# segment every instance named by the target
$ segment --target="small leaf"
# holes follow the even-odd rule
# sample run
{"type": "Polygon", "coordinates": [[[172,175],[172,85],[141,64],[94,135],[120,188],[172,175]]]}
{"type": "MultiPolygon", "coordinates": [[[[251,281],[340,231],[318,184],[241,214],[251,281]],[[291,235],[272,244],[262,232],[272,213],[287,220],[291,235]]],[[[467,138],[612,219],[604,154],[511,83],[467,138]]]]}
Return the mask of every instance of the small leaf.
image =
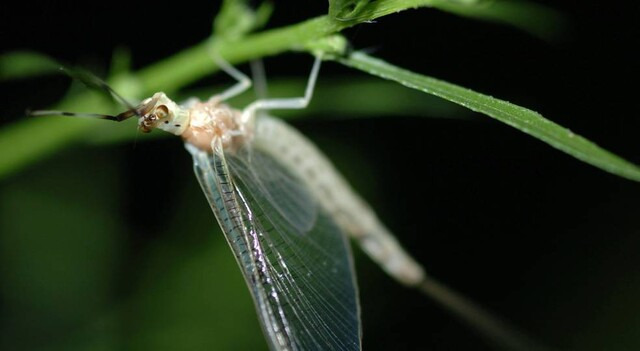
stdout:
{"type": "Polygon", "coordinates": [[[555,11],[545,6],[528,1],[516,0],[330,0],[329,16],[339,21],[359,23],[371,21],[381,17],[412,8],[425,7],[431,7],[461,16],[514,26],[531,34],[546,39],[554,39],[558,34],[563,32],[563,17],[555,11]]]}
{"type": "Polygon", "coordinates": [[[365,20],[366,16],[363,11],[371,2],[375,2],[375,0],[329,0],[329,14],[331,17],[341,21],[352,21],[365,20]]]}
{"type": "Polygon", "coordinates": [[[640,181],[640,167],[600,147],[594,143],[547,119],[538,113],[511,103],[486,95],[440,80],[408,71],[360,52],[356,52],[347,57],[334,57],[334,59],[343,64],[382,78],[395,81],[405,86],[434,95],[463,106],[471,110],[485,114],[495,119],[543,141],[552,146],[570,155],[613,174],[635,181],[640,181]]]}
{"type": "Polygon", "coordinates": [[[19,79],[33,77],[42,75],[58,73],[57,69],[59,65],[52,59],[45,55],[33,52],[25,51],[17,51],[4,54],[0,57],[0,80],[19,79]]]}
{"type": "Polygon", "coordinates": [[[369,21],[382,16],[407,9],[421,7],[438,7],[457,6],[468,7],[480,4],[484,5],[493,0],[330,0],[329,15],[333,18],[340,21],[356,21],[358,22],[369,21]]]}

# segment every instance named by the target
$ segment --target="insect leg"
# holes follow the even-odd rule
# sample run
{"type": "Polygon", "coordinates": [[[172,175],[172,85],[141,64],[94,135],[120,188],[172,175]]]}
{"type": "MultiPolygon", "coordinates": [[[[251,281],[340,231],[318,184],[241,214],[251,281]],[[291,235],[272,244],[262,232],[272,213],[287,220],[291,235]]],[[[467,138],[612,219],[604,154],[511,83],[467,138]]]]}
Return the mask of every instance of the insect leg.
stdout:
{"type": "Polygon", "coordinates": [[[227,89],[220,94],[216,95],[213,97],[219,101],[224,101],[236,96],[244,92],[251,87],[252,83],[251,79],[246,75],[237,69],[235,68],[220,56],[212,52],[212,58],[220,68],[222,70],[233,78],[237,81],[233,86],[227,89]]]}
{"type": "Polygon", "coordinates": [[[320,56],[317,56],[314,62],[311,73],[308,80],[304,95],[303,97],[289,98],[265,99],[260,99],[255,101],[245,108],[242,114],[242,122],[247,123],[251,123],[256,114],[257,111],[261,110],[284,109],[302,109],[307,107],[312,97],[320,67],[321,62],[322,60],[320,56]]]}

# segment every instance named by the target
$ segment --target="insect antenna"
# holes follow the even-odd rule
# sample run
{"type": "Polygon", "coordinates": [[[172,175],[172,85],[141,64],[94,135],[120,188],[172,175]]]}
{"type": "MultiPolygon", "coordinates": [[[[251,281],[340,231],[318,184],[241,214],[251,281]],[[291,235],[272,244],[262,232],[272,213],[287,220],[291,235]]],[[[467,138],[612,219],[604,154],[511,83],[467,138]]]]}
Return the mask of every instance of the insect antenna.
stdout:
{"type": "Polygon", "coordinates": [[[25,114],[28,116],[61,116],[82,117],[95,118],[115,121],[120,122],[125,120],[133,116],[137,116],[137,113],[134,108],[133,110],[128,110],[122,113],[117,115],[113,115],[93,113],[80,113],[64,111],[56,110],[27,110],[25,114]]]}
{"type": "Polygon", "coordinates": [[[78,117],[86,117],[110,120],[120,122],[134,116],[139,116],[137,108],[119,94],[104,81],[91,72],[78,68],[71,68],[60,65],[59,70],[74,79],[79,81],[89,88],[107,93],[112,98],[128,109],[126,111],[117,115],[113,115],[94,113],[80,113],[55,110],[26,110],[26,116],[49,116],[56,115],[78,117]]]}
{"type": "Polygon", "coordinates": [[[72,78],[78,80],[90,89],[101,90],[105,92],[129,110],[135,110],[135,106],[134,106],[112,88],[103,80],[94,74],[90,72],[80,68],[72,68],[61,66],[59,70],[72,78]]]}

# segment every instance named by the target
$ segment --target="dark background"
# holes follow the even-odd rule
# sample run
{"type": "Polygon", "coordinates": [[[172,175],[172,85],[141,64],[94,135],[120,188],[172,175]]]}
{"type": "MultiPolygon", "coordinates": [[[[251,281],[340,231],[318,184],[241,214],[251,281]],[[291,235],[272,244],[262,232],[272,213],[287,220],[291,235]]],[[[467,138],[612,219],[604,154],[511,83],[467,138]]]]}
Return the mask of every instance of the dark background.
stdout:
{"type": "MultiPolygon", "coordinates": [[[[640,185],[586,165],[518,131],[478,114],[469,119],[454,119],[405,117],[331,120],[318,116],[293,123],[320,145],[356,185],[404,245],[436,277],[548,345],[566,350],[628,350],[640,348],[640,268],[638,216],[640,185]]],[[[238,292],[243,302],[230,301],[243,286],[238,274],[233,277],[231,255],[215,259],[229,265],[230,295],[215,296],[227,278],[208,255],[226,248],[220,238],[208,239],[215,227],[178,140],[73,149],[2,180],[2,200],[0,336],[5,349],[144,349],[242,349],[261,342],[246,292],[238,292]],[[112,212],[105,217],[64,220],[50,208],[58,202],[66,216],[93,206],[112,212]],[[196,303],[225,298],[221,310],[199,307],[196,303]],[[100,258],[100,268],[70,271],[100,258]],[[213,330],[212,323],[224,324],[229,330],[213,330]],[[176,290],[198,291],[197,297],[176,290]],[[226,335],[230,344],[216,343],[226,335]],[[212,278],[219,284],[207,290],[212,278]],[[201,260],[208,268],[198,272],[201,260]]],[[[640,164],[637,101],[638,63],[637,40],[640,5],[633,1],[614,2],[546,1],[566,16],[568,28],[559,39],[546,42],[509,27],[469,20],[430,9],[403,12],[344,32],[355,48],[374,48],[374,54],[395,64],[531,108],[629,160],[640,164]]],[[[0,15],[1,50],[5,52],[20,49],[34,50],[71,63],[106,68],[115,47],[130,48],[135,68],[143,67],[206,39],[219,4],[184,1],[169,5],[111,1],[98,4],[66,2],[4,5],[0,15]]],[[[416,350],[491,349],[485,342],[430,300],[391,281],[363,255],[355,253],[361,294],[364,349],[412,349],[416,350]]],[[[25,107],[55,102],[69,83],[63,78],[45,78],[3,84],[2,125],[15,121],[25,107]]],[[[289,25],[326,12],[326,2],[277,1],[270,27],[289,25]]],[[[284,55],[265,61],[269,76],[306,76],[311,60],[301,55],[284,55]]],[[[363,75],[328,62],[322,69],[321,77],[363,75]]]]}

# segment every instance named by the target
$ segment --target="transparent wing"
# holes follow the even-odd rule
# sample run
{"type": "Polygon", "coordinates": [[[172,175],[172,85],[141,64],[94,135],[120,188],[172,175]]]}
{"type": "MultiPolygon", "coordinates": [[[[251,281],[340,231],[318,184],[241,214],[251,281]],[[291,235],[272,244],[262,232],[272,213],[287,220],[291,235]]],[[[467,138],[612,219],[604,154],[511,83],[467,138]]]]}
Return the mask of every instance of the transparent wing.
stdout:
{"type": "Polygon", "coordinates": [[[278,212],[279,217],[285,219],[295,232],[302,234],[309,232],[315,224],[318,211],[318,206],[301,182],[283,169],[276,161],[262,153],[245,148],[235,155],[226,159],[232,172],[237,179],[241,180],[251,194],[261,194],[265,201],[278,212]]]}
{"type": "Polygon", "coordinates": [[[255,150],[241,150],[233,155],[224,155],[219,142],[211,155],[186,145],[194,158],[194,169],[213,211],[240,266],[255,303],[261,324],[272,350],[360,350],[360,326],[357,290],[349,246],[342,232],[329,216],[316,204],[301,182],[268,156],[255,150]]]}

